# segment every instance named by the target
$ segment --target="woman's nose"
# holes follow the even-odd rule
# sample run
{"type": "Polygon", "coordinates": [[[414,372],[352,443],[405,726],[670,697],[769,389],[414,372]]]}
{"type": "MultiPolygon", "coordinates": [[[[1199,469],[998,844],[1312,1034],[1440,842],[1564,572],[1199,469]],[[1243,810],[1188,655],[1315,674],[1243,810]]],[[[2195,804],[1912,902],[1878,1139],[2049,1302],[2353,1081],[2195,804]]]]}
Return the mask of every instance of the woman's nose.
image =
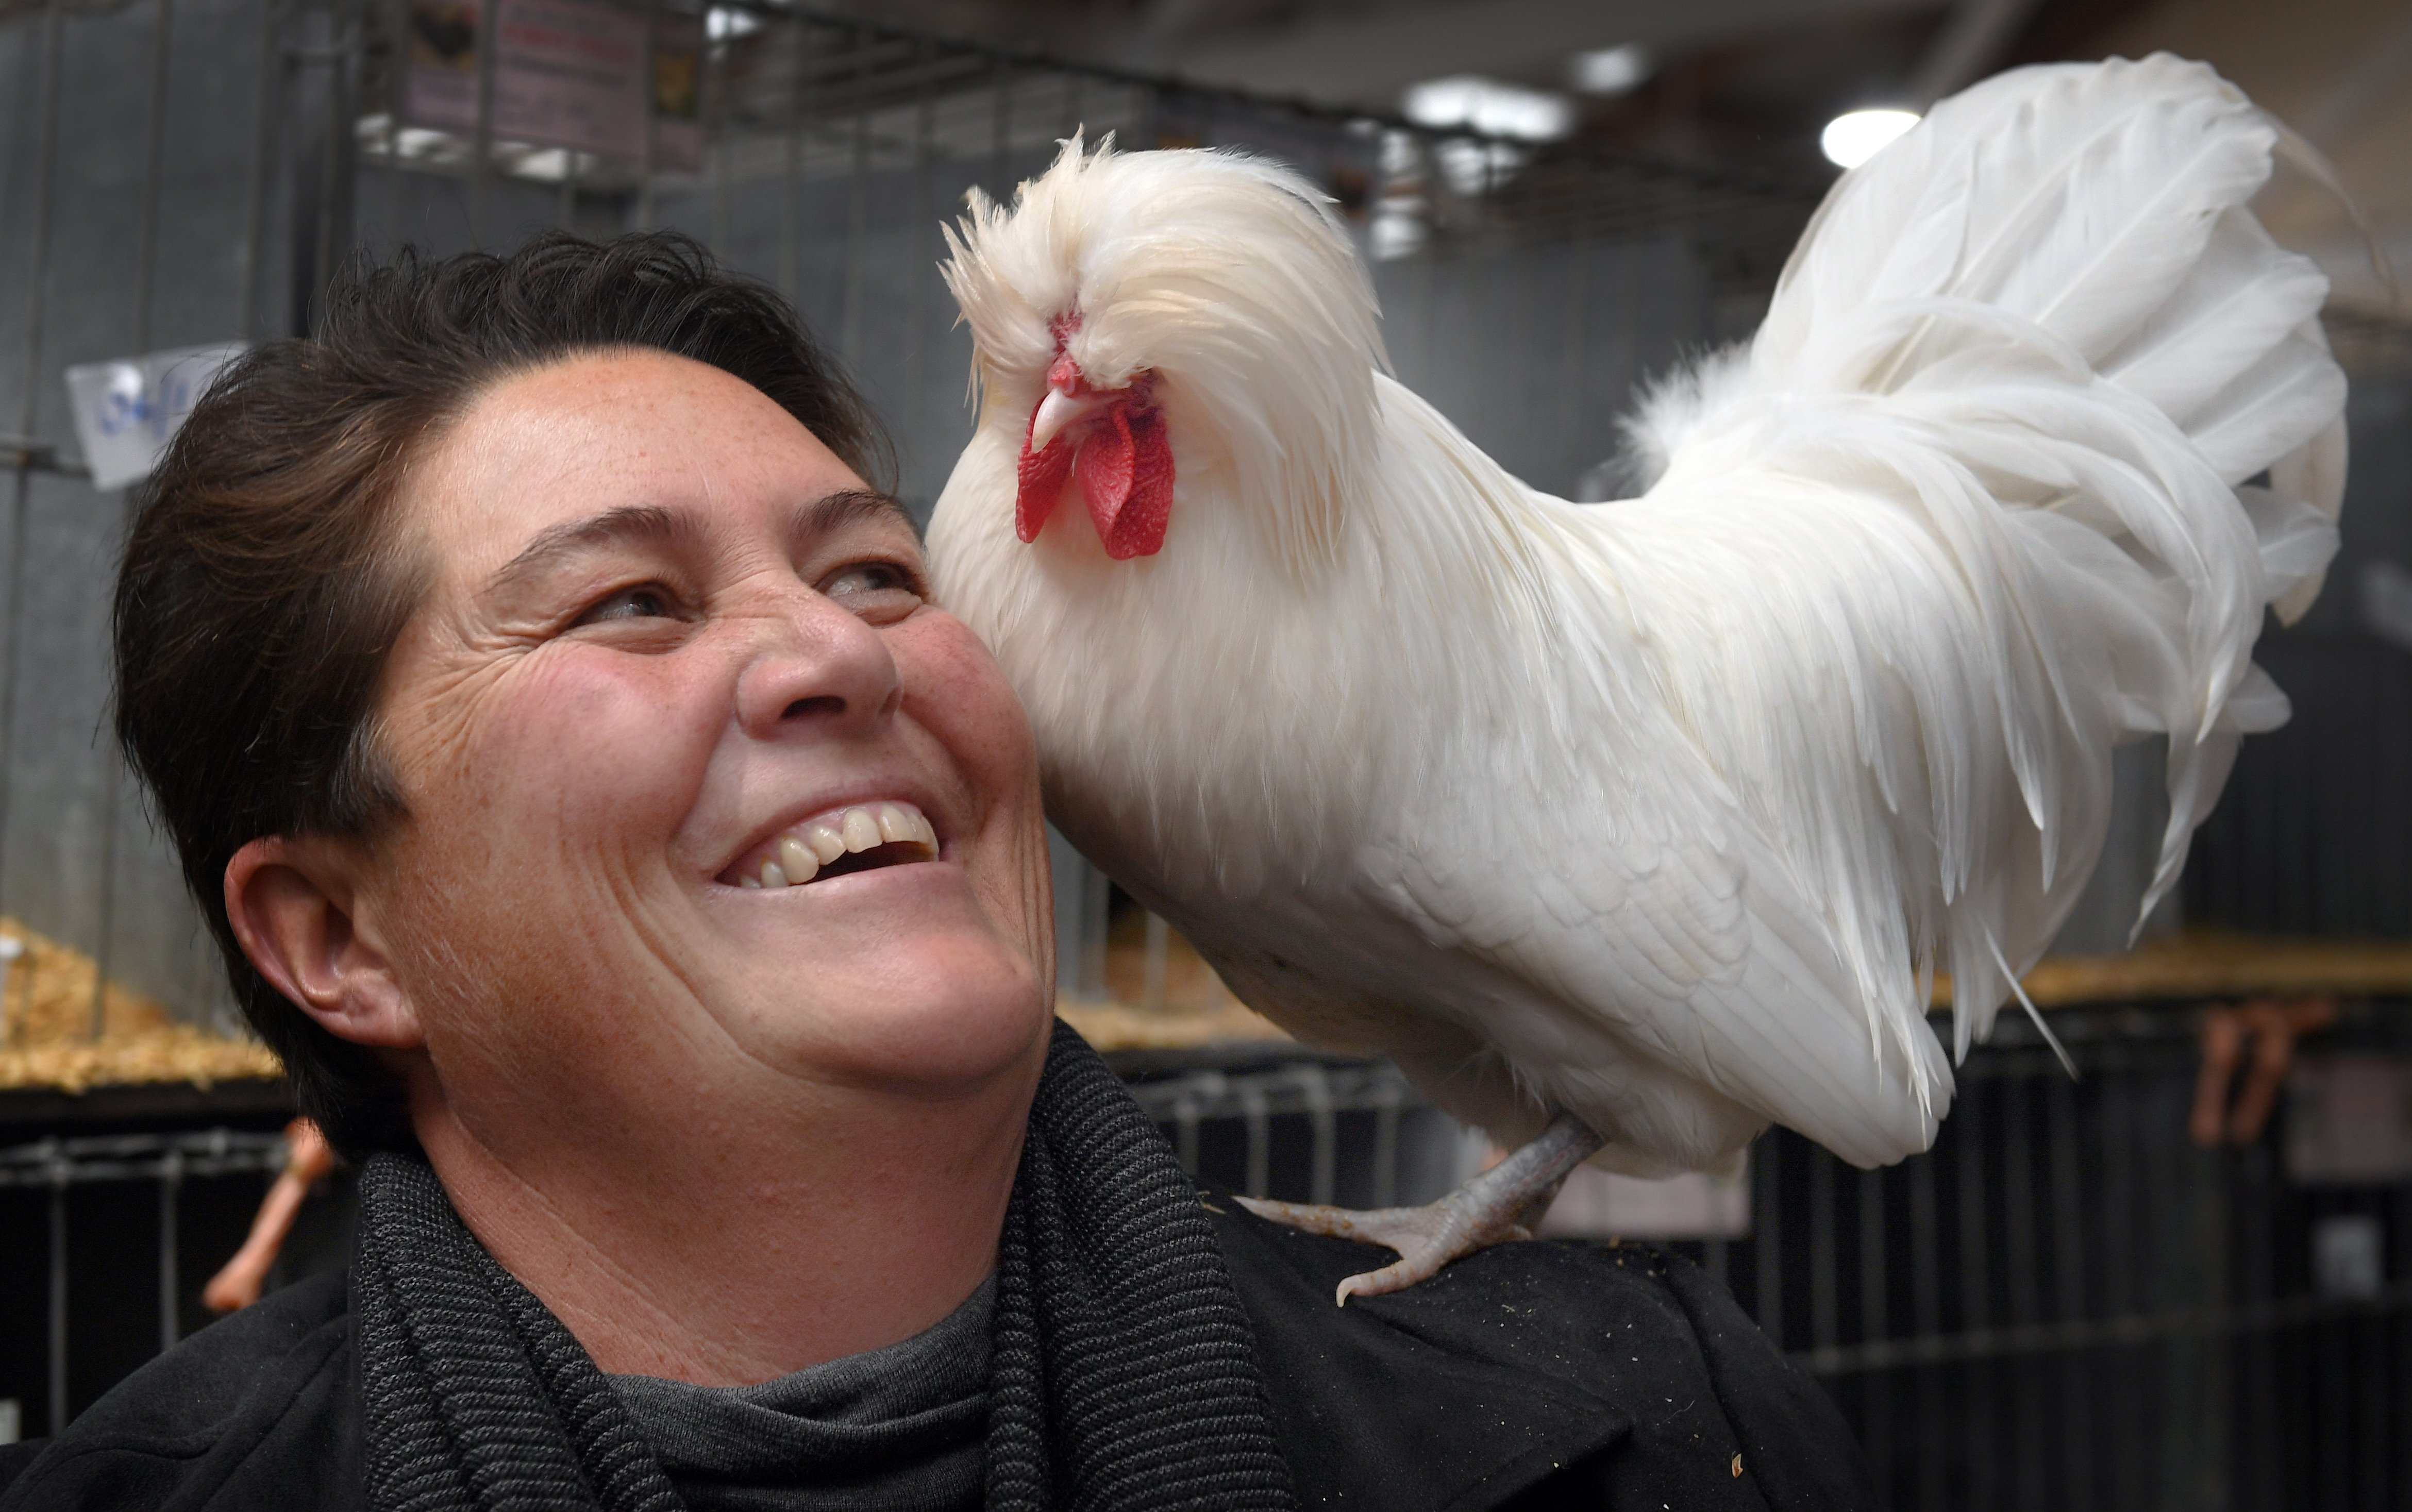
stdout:
{"type": "Polygon", "coordinates": [[[758,739],[775,740],[807,726],[828,733],[869,727],[893,713],[902,698],[901,674],[880,633],[857,615],[802,585],[763,609],[757,639],[737,683],[737,718],[747,732],[758,739]]]}

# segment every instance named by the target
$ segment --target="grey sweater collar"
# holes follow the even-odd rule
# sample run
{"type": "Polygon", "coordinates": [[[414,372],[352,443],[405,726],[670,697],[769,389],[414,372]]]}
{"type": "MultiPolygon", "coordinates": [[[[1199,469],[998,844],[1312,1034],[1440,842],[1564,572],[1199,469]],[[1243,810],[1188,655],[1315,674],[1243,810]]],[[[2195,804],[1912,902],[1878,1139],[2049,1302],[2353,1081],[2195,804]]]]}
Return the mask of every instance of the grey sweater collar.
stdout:
{"type": "MultiPolygon", "coordinates": [[[[999,1247],[985,1446],[986,1505],[995,1512],[1137,1508],[1151,1512],[1292,1512],[1297,1501],[1276,1444],[1249,1327],[1198,1195],[1160,1135],[1094,1051],[1059,1021],[1034,1104],[1020,1172],[999,1247]]],[[[470,1236],[423,1160],[382,1152],[362,1171],[360,1240],[354,1275],[370,1501],[381,1512],[457,1512],[510,1507],[675,1512],[680,1501],[610,1383],[566,1329],[470,1236]]]]}

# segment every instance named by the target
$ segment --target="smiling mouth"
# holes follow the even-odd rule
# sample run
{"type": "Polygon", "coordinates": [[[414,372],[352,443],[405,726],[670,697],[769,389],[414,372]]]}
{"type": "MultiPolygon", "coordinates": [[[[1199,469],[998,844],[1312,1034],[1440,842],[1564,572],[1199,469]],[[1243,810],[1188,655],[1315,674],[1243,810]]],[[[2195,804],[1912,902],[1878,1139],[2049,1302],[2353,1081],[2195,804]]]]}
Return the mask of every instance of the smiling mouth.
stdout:
{"type": "Polygon", "coordinates": [[[896,800],[846,807],[791,825],[753,848],[717,879],[735,888],[781,889],[863,871],[936,859],[941,850],[933,826],[916,806],[896,800]]]}

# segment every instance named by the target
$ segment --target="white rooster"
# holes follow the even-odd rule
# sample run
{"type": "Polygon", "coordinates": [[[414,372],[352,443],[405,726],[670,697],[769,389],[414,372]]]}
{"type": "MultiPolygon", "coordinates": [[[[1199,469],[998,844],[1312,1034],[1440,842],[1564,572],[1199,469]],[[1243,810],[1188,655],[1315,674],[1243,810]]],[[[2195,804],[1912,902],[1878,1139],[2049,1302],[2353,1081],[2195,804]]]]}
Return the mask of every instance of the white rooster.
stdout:
{"type": "Polygon", "coordinates": [[[2104,844],[2114,746],[2166,732],[2171,812],[2152,898],[2169,887],[2245,733],[2282,722],[2286,701],[2249,658],[2267,605],[2299,615],[2333,549],[2344,470],[2343,381],[2316,323],[2325,280],[2272,242],[2244,206],[2271,172],[2278,128],[2207,66],[2159,57],[2019,70],[1968,90],[1835,186],[1793,256],[1757,338],[1665,385],[1626,429],[1648,492],[1625,502],[1576,506],[1521,484],[1386,373],[1375,299],[1347,236],[1311,184],[1271,164],[1224,153],[1066,153],[1007,209],[975,196],[945,272],[976,340],[980,418],[930,524],[940,599],[991,644],[1035,721],[1052,815],[1086,855],[1185,934],[1244,1002],[1313,1044],[1388,1055],[1441,1108],[1522,1150],[1439,1205],[1368,1214],[1258,1204],[1270,1216],[1387,1243],[1402,1257],[1340,1293],[1391,1291],[1504,1236],[1585,1156],[1639,1174],[1721,1165],[1774,1120],[1867,1167],[1926,1149],[1952,1096],[1952,1069],[1923,1014],[1933,972],[1949,970],[1963,1055],[2063,922],[2104,844]]]}

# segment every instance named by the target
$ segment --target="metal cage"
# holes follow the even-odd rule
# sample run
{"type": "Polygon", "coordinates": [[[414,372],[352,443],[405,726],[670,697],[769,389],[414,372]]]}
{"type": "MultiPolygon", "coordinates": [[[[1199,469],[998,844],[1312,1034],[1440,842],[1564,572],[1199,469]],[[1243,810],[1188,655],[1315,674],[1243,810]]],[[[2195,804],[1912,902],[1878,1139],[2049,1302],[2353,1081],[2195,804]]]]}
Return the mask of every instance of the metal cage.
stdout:
{"type": "MultiPolygon", "coordinates": [[[[1829,1388],[1858,1433],[1890,1505],[1903,1508],[2386,1508],[2412,1494],[2412,1443],[2400,1431],[2412,1403],[2412,1179],[2339,1182],[2304,1176],[2291,1152],[2310,1113],[2300,1087],[2271,1134],[2243,1148],[2197,1149],[2184,1132],[2197,1073],[2195,1009],[2134,1006],[2054,1014],[2082,1075],[2072,1080],[2031,1029],[2010,1027],[1962,1068],[1959,1101],[1934,1151],[1882,1171],[1857,1171],[1787,1131],[1770,1133],[1752,1152],[1749,1232],[1669,1244],[1725,1281],[1772,1338],[1829,1388]],[[2367,1234],[2376,1266],[2341,1276],[2323,1257],[2331,1236],[2367,1234]]],[[[0,1274],[42,1278],[47,1399],[27,1418],[56,1426],[109,1380],[77,1363],[70,1294],[85,1320],[156,1314],[161,1348],[195,1315],[177,1200],[190,1181],[222,1177],[214,1201],[234,1214],[285,1158],[275,1135],[214,1133],[47,1141],[0,1152],[0,1204],[22,1187],[43,1216],[0,1232],[0,1274]],[[70,1264],[71,1193],[153,1186],[80,1221],[108,1231],[127,1263],[97,1277],[70,1264]]],[[[1278,1053],[1217,1067],[1126,1069],[1136,1095],[1187,1167],[1211,1188],[1369,1207],[1429,1199],[1466,1174],[1480,1152],[1387,1065],[1278,1053]]],[[[2321,1058],[2412,1056],[2412,1027],[2400,1005],[2362,1005],[2320,1047],[2321,1058]]]]}

